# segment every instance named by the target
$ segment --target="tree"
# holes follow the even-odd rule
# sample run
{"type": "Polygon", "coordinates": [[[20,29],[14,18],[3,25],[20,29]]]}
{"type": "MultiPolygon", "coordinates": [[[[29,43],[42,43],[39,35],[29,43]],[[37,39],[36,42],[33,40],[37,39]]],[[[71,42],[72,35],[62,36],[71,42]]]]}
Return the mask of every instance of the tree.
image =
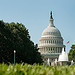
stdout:
{"type": "Polygon", "coordinates": [[[43,61],[42,62],[42,57],[38,51],[39,50],[38,45],[37,43],[34,47],[34,48],[36,51],[35,53],[34,51],[34,56],[35,58],[34,59],[36,63],[42,63],[43,61]]]}
{"type": "Polygon", "coordinates": [[[75,63],[75,45],[72,45],[68,55],[70,62],[72,59],[75,63]]]}
{"type": "Polygon", "coordinates": [[[0,62],[3,62],[1,61],[6,62],[12,60],[13,62],[12,58],[13,60],[12,56],[10,59],[9,57],[11,56],[13,52],[12,53],[13,48],[10,46],[14,45],[12,43],[12,37],[13,37],[11,33],[11,32],[7,26],[6,27],[3,21],[0,21],[0,62]],[[5,61],[5,59],[6,59],[6,60],[5,61]]]}
{"type": "Polygon", "coordinates": [[[30,36],[28,31],[24,25],[20,23],[16,23],[16,25],[14,22],[10,23],[5,23],[2,21],[0,21],[0,38],[1,36],[0,41],[0,56],[2,60],[0,62],[9,62],[13,63],[13,55],[14,57],[13,51],[16,50],[16,62],[19,63],[22,61],[23,62],[31,64],[38,62],[36,63],[42,62],[41,56],[40,55],[36,49],[35,50],[34,43],[30,40],[30,36]],[[39,61],[34,58],[38,58],[39,56],[40,61],[39,61]]]}

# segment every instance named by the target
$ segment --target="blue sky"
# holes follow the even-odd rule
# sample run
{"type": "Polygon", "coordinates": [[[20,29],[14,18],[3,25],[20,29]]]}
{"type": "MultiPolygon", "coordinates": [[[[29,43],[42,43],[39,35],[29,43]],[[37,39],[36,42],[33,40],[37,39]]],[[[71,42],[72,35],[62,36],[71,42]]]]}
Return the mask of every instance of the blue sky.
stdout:
{"type": "Polygon", "coordinates": [[[64,44],[66,45],[67,52],[69,50],[72,44],[75,44],[75,0],[0,0],[0,20],[3,20],[5,22],[13,22],[17,23],[15,22],[23,23],[29,31],[31,38],[32,41],[36,44],[36,43],[39,44],[39,40],[43,31],[48,25],[49,23],[50,11],[53,11],[54,25],[59,29],[64,40],[64,44]],[[69,44],[66,44],[67,41],[71,41],[70,42],[69,44]]]}

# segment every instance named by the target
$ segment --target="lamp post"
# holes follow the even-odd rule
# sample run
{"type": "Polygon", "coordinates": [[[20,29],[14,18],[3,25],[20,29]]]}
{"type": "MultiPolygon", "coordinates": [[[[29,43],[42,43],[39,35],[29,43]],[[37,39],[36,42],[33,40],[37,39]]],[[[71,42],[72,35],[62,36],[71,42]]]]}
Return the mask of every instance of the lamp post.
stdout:
{"type": "Polygon", "coordinates": [[[15,64],[15,58],[16,50],[14,50],[14,66],[15,64]]]}

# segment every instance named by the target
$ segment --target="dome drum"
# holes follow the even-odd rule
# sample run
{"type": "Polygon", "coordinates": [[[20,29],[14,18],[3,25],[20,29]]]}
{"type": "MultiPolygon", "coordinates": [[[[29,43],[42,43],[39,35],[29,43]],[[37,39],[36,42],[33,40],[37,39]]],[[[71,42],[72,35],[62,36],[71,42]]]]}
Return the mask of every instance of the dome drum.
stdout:
{"type": "Polygon", "coordinates": [[[61,53],[62,51],[62,47],[40,47],[39,50],[40,51],[43,53],[61,53]]]}
{"type": "Polygon", "coordinates": [[[52,45],[50,44],[54,45],[52,44],[56,45],[55,44],[59,45],[63,45],[63,43],[61,39],[57,40],[56,39],[52,40],[54,39],[50,40],[49,39],[47,40],[46,38],[45,40],[41,40],[40,43],[42,45],[48,45],[46,44],[50,45],[48,44],[52,45]]]}
{"type": "Polygon", "coordinates": [[[65,45],[54,45],[50,44],[52,45],[41,45],[37,46],[40,48],[45,47],[65,47],[65,45]]]}
{"type": "Polygon", "coordinates": [[[61,37],[53,37],[55,36],[51,37],[53,36],[49,37],[51,36],[47,36],[45,37],[41,37],[40,40],[51,39],[57,39],[55,40],[60,39],[63,41],[63,38],[61,37]]]}

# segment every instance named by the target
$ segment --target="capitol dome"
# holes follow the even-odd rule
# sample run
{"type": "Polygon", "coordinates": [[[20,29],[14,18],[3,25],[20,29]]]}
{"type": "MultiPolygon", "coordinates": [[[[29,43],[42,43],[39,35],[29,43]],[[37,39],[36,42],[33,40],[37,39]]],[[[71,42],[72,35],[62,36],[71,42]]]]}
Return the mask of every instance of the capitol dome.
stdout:
{"type": "Polygon", "coordinates": [[[53,38],[53,36],[57,37],[61,37],[60,31],[55,27],[53,26],[54,27],[49,26],[43,31],[42,36],[43,37],[45,37],[47,35],[52,36],[53,38]]]}
{"type": "Polygon", "coordinates": [[[44,56],[44,60],[47,60],[49,57],[50,61],[52,61],[57,58],[58,58],[59,54],[62,52],[62,48],[66,46],[64,45],[63,44],[63,39],[59,30],[54,26],[53,21],[54,20],[52,16],[52,11],[51,14],[49,21],[49,24],[46,29],[42,32],[42,35],[40,39],[40,45],[38,46],[39,50],[40,53],[44,56]]]}

